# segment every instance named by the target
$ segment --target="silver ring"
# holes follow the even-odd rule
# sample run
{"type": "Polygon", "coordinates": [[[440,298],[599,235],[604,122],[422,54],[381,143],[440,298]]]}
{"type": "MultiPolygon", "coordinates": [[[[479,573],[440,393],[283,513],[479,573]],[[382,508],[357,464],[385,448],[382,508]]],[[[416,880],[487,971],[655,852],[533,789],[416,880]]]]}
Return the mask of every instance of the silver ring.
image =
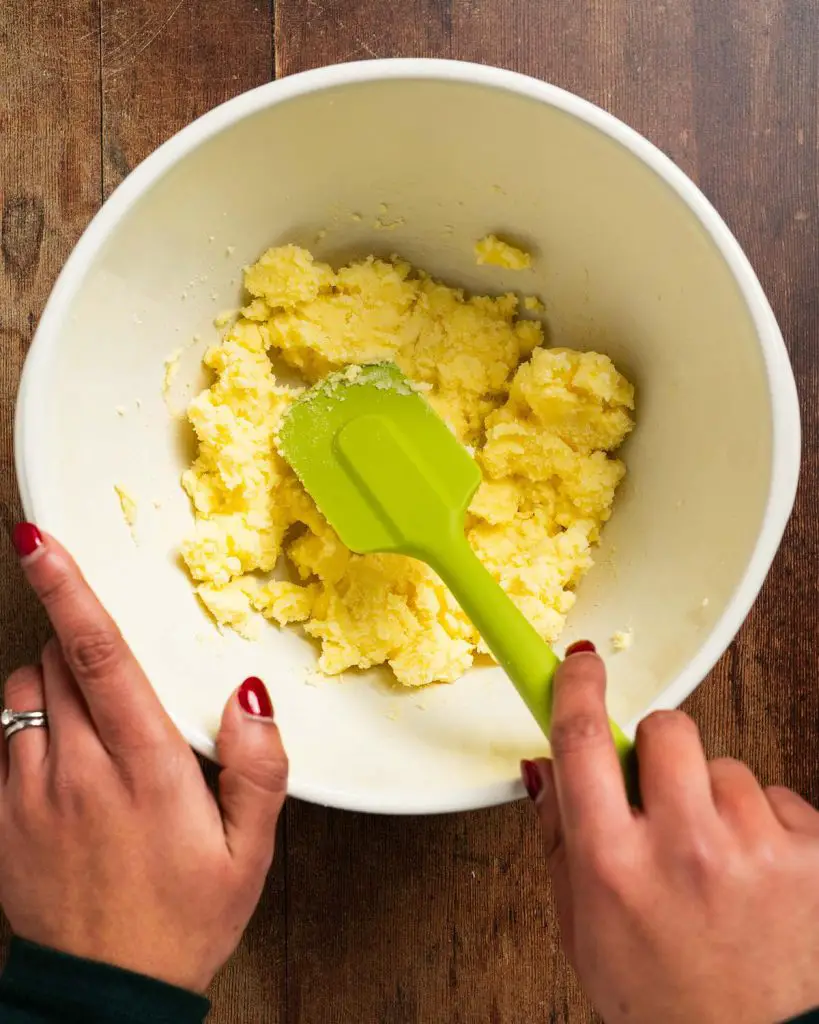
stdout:
{"type": "Polygon", "coordinates": [[[41,710],[20,712],[5,708],[0,713],[0,727],[2,727],[4,739],[7,743],[16,734],[29,728],[48,728],[48,722],[47,711],[41,710]]]}

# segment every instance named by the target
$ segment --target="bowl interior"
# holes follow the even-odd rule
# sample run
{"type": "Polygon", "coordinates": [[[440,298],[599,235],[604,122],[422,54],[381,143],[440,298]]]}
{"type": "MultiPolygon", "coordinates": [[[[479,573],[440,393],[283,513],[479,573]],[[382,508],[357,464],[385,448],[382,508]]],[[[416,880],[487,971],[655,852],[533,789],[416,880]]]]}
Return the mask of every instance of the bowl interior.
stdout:
{"type": "Polygon", "coordinates": [[[162,393],[164,359],[179,346],[186,346],[170,398],[178,408],[205,382],[198,367],[205,347],[216,339],[213,315],[239,303],[241,268],[271,244],[294,240],[334,263],[365,254],[400,254],[445,280],[479,291],[515,290],[544,297],[552,343],[607,352],[638,387],[638,428],[624,451],[629,471],[592,574],[583,583],[565,640],[587,635],[603,645],[615,630],[633,629],[634,647],[610,660],[610,711],[624,723],[675,694],[674,686],[720,620],[753,555],[771,482],[772,411],[757,330],[736,280],[711,236],[674,188],[623,144],[568,111],[518,92],[442,78],[355,82],[299,93],[279,102],[276,85],[245,116],[192,145],[192,133],[173,142],[153,167],[171,163],[159,176],[144,166],[98,220],[63,279],[40,329],[21,400],[20,469],[29,513],[68,544],[133,646],[163,700],[194,745],[207,752],[228,692],[250,673],[262,676],[271,687],[291,757],[293,792],[323,802],[375,810],[426,811],[475,806],[517,795],[517,760],[543,752],[545,743],[500,670],[476,670],[456,684],[421,692],[397,691],[378,673],[311,686],[314,647],[295,632],[269,627],[258,644],[219,634],[199,607],[174,551],[193,521],[178,476],[191,457],[192,439],[184,422],[170,415],[162,393]],[[474,265],[472,244],[489,231],[501,231],[538,254],[533,271],[520,274],[474,265]],[[124,483],[140,502],[135,546],[112,488],[124,483]]]}

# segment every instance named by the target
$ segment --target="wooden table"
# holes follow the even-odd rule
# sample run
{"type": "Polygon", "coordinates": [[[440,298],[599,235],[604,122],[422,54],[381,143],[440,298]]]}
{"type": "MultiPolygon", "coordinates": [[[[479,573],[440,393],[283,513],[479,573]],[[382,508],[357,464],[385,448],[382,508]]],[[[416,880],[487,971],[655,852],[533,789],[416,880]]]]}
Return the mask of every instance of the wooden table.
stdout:
{"type": "MultiPolygon", "coordinates": [[[[786,541],[767,586],[736,644],[687,706],[703,730],[709,753],[745,758],[766,782],[784,782],[819,801],[819,693],[814,656],[819,568],[819,359],[817,327],[819,316],[819,60],[819,1],[805,0],[275,0],[5,0],[0,15],[0,185],[2,192],[0,295],[0,516],[5,532],[20,515],[12,463],[12,418],[19,371],[46,296],[69,250],[104,198],[139,161],[176,130],[221,101],[273,78],[331,62],[390,56],[440,56],[487,62],[527,72],[585,96],[623,118],[670,154],[704,189],[738,236],[762,280],[783,328],[800,385],[806,428],[802,489],[786,541]]],[[[527,805],[440,819],[400,821],[337,813],[291,801],[282,824],[278,857],[260,908],[235,960],[214,983],[212,1021],[283,1024],[517,1024],[588,1021],[594,1018],[560,951],[533,815],[527,805]]],[[[8,542],[0,549],[0,667],[4,676],[21,661],[36,658],[46,629],[22,583],[8,542]]]]}

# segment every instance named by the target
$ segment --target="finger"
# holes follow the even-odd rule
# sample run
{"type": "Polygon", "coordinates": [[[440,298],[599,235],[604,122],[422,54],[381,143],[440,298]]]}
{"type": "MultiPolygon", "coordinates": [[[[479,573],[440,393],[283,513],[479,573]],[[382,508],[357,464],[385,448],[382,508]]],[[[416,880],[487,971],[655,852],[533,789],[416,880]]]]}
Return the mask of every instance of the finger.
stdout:
{"type": "Polygon", "coordinates": [[[756,778],[749,768],[741,762],[731,758],[721,758],[710,762],[709,769],[714,803],[720,816],[736,828],[745,833],[751,833],[770,826],[774,819],[772,808],[756,778]]]}
{"type": "Polygon", "coordinates": [[[551,858],[562,843],[562,832],[560,820],[560,812],[555,785],[553,766],[550,760],[543,758],[532,761],[526,760],[521,762],[521,772],[526,790],[535,807],[543,833],[547,858],[551,858]]]}
{"type": "Polygon", "coordinates": [[[267,689],[260,680],[251,677],[231,697],[226,706],[217,740],[217,754],[222,767],[219,780],[219,793],[227,844],[235,860],[248,870],[263,877],[269,867],[273,856],[277,821],[286,797],[288,763],[278,729],[273,720],[273,709],[267,689]]]}
{"type": "Polygon", "coordinates": [[[623,777],[609,726],[605,705],[606,674],[602,660],[594,653],[583,651],[568,656],[556,673],[550,742],[552,747],[554,775],[565,839],[569,847],[580,834],[593,840],[596,835],[613,838],[616,830],[627,827],[632,820],[623,777]]]}
{"type": "Polygon", "coordinates": [[[84,700],[64,658],[59,642],[56,638],[51,638],[44,647],[42,658],[42,666],[46,704],[49,710],[50,742],[51,749],[56,755],[59,751],[68,752],[74,757],[82,756],[81,752],[90,744],[100,749],[100,742],[84,700]]]}
{"type": "Polygon", "coordinates": [[[51,620],[67,665],[83,696],[103,744],[110,750],[157,744],[163,734],[169,734],[173,728],[153,690],[115,625],[88,585],[73,560],[57,541],[30,524],[19,524],[14,530],[14,540],[25,574],[51,620]]]}
{"type": "Polygon", "coordinates": [[[570,882],[565,850],[562,840],[562,831],[559,806],[554,779],[553,764],[547,759],[542,758],[535,761],[522,761],[521,766],[523,780],[530,798],[533,802],[539,819],[544,838],[546,854],[564,948],[570,960],[573,960],[573,920],[570,882]]]}
{"type": "MultiPolygon", "coordinates": [[[[30,775],[40,770],[48,753],[48,728],[36,727],[19,731],[6,741],[9,780],[14,781],[15,777],[30,775]]],[[[37,711],[46,709],[42,673],[39,666],[28,666],[18,670],[11,675],[5,684],[3,701],[4,706],[14,711],[37,711]]]]}
{"type": "Polygon", "coordinates": [[[819,838],[819,812],[808,802],[795,792],[785,787],[777,786],[771,786],[764,789],[764,794],[774,814],[784,828],[790,831],[819,838]]]}
{"type": "Polygon", "coordinates": [[[636,747],[644,812],[649,819],[660,820],[687,828],[693,823],[701,820],[704,814],[714,814],[710,776],[706,757],[698,728],[689,716],[680,711],[656,711],[639,723],[636,736],[636,747]]]}

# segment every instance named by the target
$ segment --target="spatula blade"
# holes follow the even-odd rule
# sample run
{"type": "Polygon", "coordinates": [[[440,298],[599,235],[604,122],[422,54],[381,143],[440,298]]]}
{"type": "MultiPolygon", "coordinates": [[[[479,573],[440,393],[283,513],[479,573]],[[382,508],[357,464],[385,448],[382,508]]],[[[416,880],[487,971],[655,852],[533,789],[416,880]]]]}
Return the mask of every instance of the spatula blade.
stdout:
{"type": "Polygon", "coordinates": [[[444,534],[463,530],[463,516],[481,480],[480,469],[447,426],[393,363],[380,363],[362,367],[359,373],[344,371],[332,374],[303,394],[286,414],[279,432],[279,449],[345,544],[358,553],[389,551],[420,555],[441,544],[444,534]]]}

